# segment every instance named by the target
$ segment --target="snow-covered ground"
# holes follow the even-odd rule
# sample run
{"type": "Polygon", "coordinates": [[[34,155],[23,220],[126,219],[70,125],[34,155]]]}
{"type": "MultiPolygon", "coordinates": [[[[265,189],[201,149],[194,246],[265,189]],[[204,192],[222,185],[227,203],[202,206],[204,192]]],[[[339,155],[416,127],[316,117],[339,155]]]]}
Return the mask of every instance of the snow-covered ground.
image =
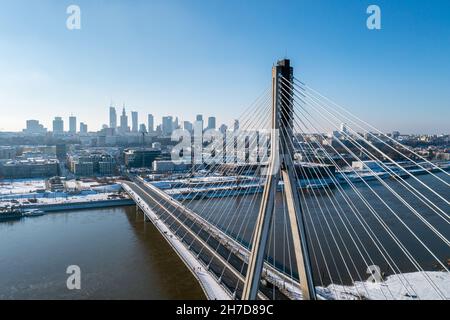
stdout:
{"type": "Polygon", "coordinates": [[[18,180],[0,180],[0,195],[21,194],[25,194],[37,192],[39,190],[45,190],[45,180],[41,179],[20,179],[18,180]]]}
{"type": "Polygon", "coordinates": [[[318,288],[317,292],[329,299],[349,300],[360,299],[383,300],[450,300],[450,272],[434,272],[428,271],[422,272],[406,273],[390,276],[382,282],[355,282],[354,286],[345,286],[332,284],[325,288],[318,288]]]}
{"type": "Polygon", "coordinates": [[[117,193],[98,193],[96,194],[92,194],[73,196],[60,197],[38,198],[35,199],[35,202],[30,202],[29,199],[24,198],[11,200],[6,200],[0,201],[1,206],[24,205],[41,205],[60,204],[73,203],[90,202],[103,201],[113,199],[112,197],[117,196],[117,193]]]}
{"type": "Polygon", "coordinates": [[[95,180],[71,180],[65,181],[67,191],[53,192],[46,189],[46,184],[44,179],[24,179],[20,180],[0,180],[0,206],[19,205],[40,205],[87,202],[100,201],[108,200],[116,196],[121,189],[121,185],[115,183],[107,184],[103,184],[95,180]]]}

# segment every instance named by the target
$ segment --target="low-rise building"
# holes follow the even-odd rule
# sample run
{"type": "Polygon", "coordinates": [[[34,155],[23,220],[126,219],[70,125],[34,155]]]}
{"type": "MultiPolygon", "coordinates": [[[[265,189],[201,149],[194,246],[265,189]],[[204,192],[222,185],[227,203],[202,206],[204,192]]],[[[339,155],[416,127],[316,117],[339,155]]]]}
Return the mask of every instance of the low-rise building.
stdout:
{"type": "Polygon", "coordinates": [[[0,177],[10,179],[32,178],[47,177],[51,177],[59,175],[59,161],[56,159],[31,158],[27,159],[6,161],[0,164],[0,177]]]}
{"type": "Polygon", "coordinates": [[[93,162],[81,161],[74,161],[73,164],[72,171],[75,175],[84,177],[91,176],[94,174],[94,166],[93,162]]]}
{"type": "Polygon", "coordinates": [[[154,161],[153,164],[153,170],[157,173],[162,173],[181,172],[186,171],[190,169],[190,165],[185,162],[181,161],[159,160],[161,161],[154,161]]]}
{"type": "Polygon", "coordinates": [[[161,155],[161,150],[154,148],[141,148],[137,149],[124,149],[124,161],[127,168],[133,168],[152,167],[153,161],[161,155]]]}

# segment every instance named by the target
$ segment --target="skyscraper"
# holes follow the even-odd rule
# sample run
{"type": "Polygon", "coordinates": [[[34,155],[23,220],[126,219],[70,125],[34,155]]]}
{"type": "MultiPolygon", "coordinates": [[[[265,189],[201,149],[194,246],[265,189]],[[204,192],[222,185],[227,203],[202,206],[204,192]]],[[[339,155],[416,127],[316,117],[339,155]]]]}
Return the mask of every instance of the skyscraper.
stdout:
{"type": "Polygon", "coordinates": [[[60,134],[64,132],[64,123],[61,117],[55,117],[55,119],[53,121],[53,133],[60,134]]]}
{"type": "Polygon", "coordinates": [[[134,111],[131,112],[132,120],[132,132],[136,133],[137,131],[138,133],[138,112],[134,111]]]}
{"type": "Polygon", "coordinates": [[[234,132],[238,131],[240,126],[239,122],[240,121],[236,119],[235,121],[234,119],[234,123],[233,130],[234,132]]]}
{"type": "Polygon", "coordinates": [[[192,133],[193,129],[193,126],[191,122],[187,121],[183,121],[183,129],[191,133],[192,133]]]}
{"type": "Polygon", "coordinates": [[[173,120],[172,116],[166,116],[162,118],[162,134],[165,136],[169,136],[172,134],[173,130],[173,120]]]}
{"type": "Polygon", "coordinates": [[[76,132],[76,123],[77,125],[76,117],[74,116],[70,116],[69,119],[69,133],[75,134],[76,132]]]}
{"type": "Polygon", "coordinates": [[[208,120],[208,125],[207,129],[216,129],[216,118],[214,117],[209,117],[208,120]]]}
{"type": "Polygon", "coordinates": [[[203,127],[204,129],[203,122],[203,116],[200,114],[196,116],[196,120],[193,125],[195,129],[195,130],[203,132],[203,127]]]}
{"type": "Polygon", "coordinates": [[[82,122],[80,122],[80,134],[87,134],[88,130],[87,124],[85,124],[82,122]]]}
{"type": "Polygon", "coordinates": [[[154,131],[154,116],[152,114],[148,114],[148,124],[147,128],[149,133],[155,132],[154,131]]]}
{"type": "Polygon", "coordinates": [[[219,131],[223,134],[226,134],[226,132],[228,129],[228,127],[224,124],[223,124],[219,127],[219,131]]]}
{"type": "Polygon", "coordinates": [[[125,107],[123,107],[122,116],[121,114],[120,121],[120,130],[122,133],[129,132],[128,122],[128,118],[126,114],[125,107]]]}
{"type": "Polygon", "coordinates": [[[39,133],[44,133],[48,130],[41,124],[40,124],[38,120],[27,120],[26,123],[26,129],[23,130],[24,132],[32,134],[39,133]]]}
{"type": "Polygon", "coordinates": [[[111,106],[109,110],[109,124],[110,128],[116,129],[117,127],[117,116],[115,107],[111,106]]]}

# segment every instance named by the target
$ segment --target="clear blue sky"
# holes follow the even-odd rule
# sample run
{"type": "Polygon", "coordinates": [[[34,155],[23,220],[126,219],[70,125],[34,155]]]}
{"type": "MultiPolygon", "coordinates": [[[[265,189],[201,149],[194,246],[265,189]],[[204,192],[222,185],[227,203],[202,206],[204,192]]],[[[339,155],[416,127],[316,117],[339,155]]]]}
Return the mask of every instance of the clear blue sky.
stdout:
{"type": "Polygon", "coordinates": [[[54,115],[64,116],[67,125],[67,117],[72,113],[95,130],[108,121],[108,107],[111,100],[116,104],[125,103],[140,113],[140,122],[145,122],[144,114],[153,113],[159,122],[162,115],[170,114],[191,121],[197,113],[218,116],[218,123],[228,123],[256,98],[269,83],[272,63],[286,55],[293,61],[297,76],[314,88],[338,102],[379,128],[388,131],[441,133],[450,131],[450,1],[380,0],[295,0],[291,1],[235,0],[102,0],[17,0],[0,2],[0,130],[22,130],[26,119],[37,118],[49,128],[54,115]],[[382,11],[382,31],[369,31],[366,27],[366,9],[369,4],[378,4],[382,11]],[[71,4],[79,4],[82,12],[82,29],[77,31],[66,30],[66,7],[71,4]]]}

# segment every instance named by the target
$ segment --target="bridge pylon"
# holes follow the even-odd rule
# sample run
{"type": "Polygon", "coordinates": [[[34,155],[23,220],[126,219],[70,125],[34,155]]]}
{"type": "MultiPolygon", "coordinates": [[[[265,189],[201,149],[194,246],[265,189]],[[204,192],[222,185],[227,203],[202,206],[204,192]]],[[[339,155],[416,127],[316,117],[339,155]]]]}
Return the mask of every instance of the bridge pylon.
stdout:
{"type": "Polygon", "coordinates": [[[267,243],[269,238],[270,227],[274,209],[277,187],[280,177],[284,182],[285,204],[287,208],[292,235],[295,257],[303,299],[309,300],[316,299],[316,294],[313,279],[308,242],[306,235],[305,221],[301,205],[293,158],[294,153],[293,142],[293,69],[290,65],[290,60],[286,59],[277,62],[272,71],[272,114],[271,149],[266,179],[259,211],[252,240],[252,244],[242,298],[246,300],[255,300],[258,294],[267,243]]]}

